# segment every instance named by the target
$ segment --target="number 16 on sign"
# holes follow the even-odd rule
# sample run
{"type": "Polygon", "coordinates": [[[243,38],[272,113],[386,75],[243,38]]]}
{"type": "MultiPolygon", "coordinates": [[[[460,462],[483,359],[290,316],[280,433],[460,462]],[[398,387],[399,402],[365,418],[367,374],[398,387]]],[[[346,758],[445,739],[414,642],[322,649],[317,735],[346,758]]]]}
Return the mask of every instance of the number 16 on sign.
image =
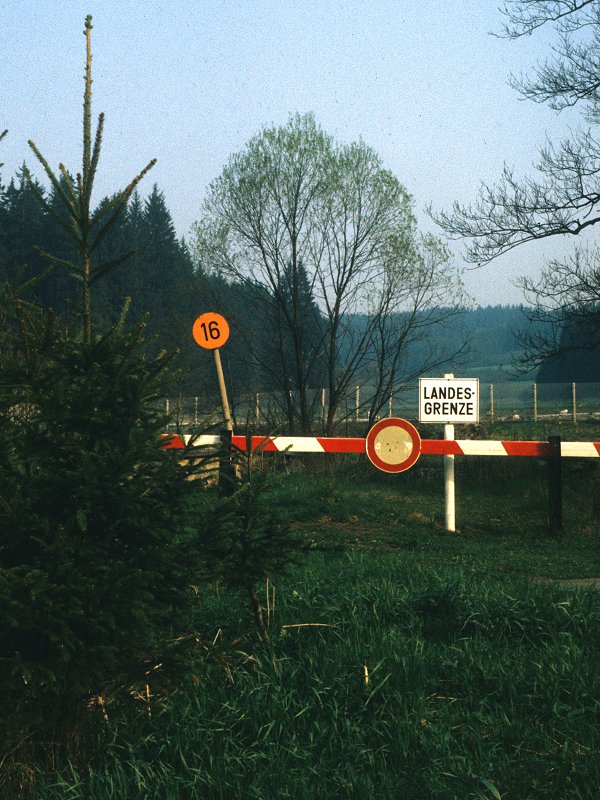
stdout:
{"type": "Polygon", "coordinates": [[[208,312],[198,317],[193,324],[192,332],[194,340],[200,347],[213,351],[225,422],[227,430],[233,430],[233,425],[226,390],[219,349],[227,342],[230,332],[229,324],[222,315],[212,312],[208,312]]]}

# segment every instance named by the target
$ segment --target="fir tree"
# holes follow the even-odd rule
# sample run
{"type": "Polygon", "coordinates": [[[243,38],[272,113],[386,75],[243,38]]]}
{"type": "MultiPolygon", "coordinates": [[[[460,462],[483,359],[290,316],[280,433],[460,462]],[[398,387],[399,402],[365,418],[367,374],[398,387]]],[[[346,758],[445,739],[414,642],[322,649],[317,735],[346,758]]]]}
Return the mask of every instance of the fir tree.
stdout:
{"type": "MultiPolygon", "coordinates": [[[[195,483],[185,480],[198,468],[194,459],[184,468],[159,446],[167,421],[158,402],[172,379],[170,356],[145,357],[144,325],[125,330],[121,321],[99,336],[92,324],[91,311],[98,278],[110,272],[123,258],[93,263],[102,241],[119,219],[142,173],[94,214],[90,214],[90,195],[99,155],[102,127],[100,121],[93,149],[90,142],[90,17],[86,18],[87,62],[84,99],[84,169],[73,181],[63,166],[58,179],[39,155],[70,222],[64,226],[71,232],[79,261],[52,254],[52,263],[66,266],[81,288],[80,330],[65,328],[52,312],[33,305],[8,286],[0,297],[0,308],[10,317],[10,358],[0,359],[0,680],[0,764],[0,791],[11,783],[19,787],[29,759],[62,744],[79,757],[86,725],[97,723],[89,709],[108,698],[127,697],[127,686],[160,682],[168,666],[179,660],[175,639],[187,631],[193,583],[198,573],[198,541],[186,523],[186,508],[195,483]]],[[[31,179],[27,185],[49,217],[64,222],[40,187],[31,179]]]]}
{"type": "Polygon", "coordinates": [[[58,221],[61,225],[71,232],[77,247],[79,258],[77,262],[60,258],[53,254],[47,254],[51,263],[65,266],[81,284],[81,315],[83,340],[89,344],[92,340],[91,286],[99,279],[124,261],[130,254],[122,256],[116,260],[93,265],[93,256],[98,247],[118,218],[126,209],[129,200],[137,185],[156,162],[152,160],[127,186],[96,212],[91,212],[91,197],[100,155],[104,126],[104,114],[100,113],[93,142],[91,120],[92,81],[91,72],[92,61],[91,44],[92,16],[88,15],[85,22],[86,52],[85,85],[83,109],[83,151],[82,170],[73,178],[63,164],[59,164],[60,179],[53,171],[35,143],[30,140],[29,144],[62,202],[66,217],[58,216],[46,201],[44,195],[36,189],[36,183],[30,182],[41,203],[58,221]]]}
{"type": "Polygon", "coordinates": [[[24,170],[17,174],[17,179],[12,179],[3,193],[3,225],[0,231],[0,238],[2,242],[3,257],[1,266],[3,280],[13,281],[20,272],[26,280],[42,272],[47,265],[34,246],[41,244],[46,238],[48,233],[47,216],[37,200],[37,196],[44,196],[44,188],[38,183],[33,184],[25,179],[24,170]]]}

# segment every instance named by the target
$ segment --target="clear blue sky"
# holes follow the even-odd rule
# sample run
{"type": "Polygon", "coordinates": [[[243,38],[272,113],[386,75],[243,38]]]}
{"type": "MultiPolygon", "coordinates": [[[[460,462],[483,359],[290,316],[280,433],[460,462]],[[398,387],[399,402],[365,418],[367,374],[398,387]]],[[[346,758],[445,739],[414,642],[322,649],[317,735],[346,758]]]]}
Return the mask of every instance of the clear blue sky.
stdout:
{"type": "MultiPolygon", "coordinates": [[[[525,173],[546,137],[559,138],[578,119],[521,101],[508,84],[509,74],[526,70],[548,50],[547,34],[513,43],[489,35],[500,30],[499,0],[181,0],[135,2],[125,0],[0,0],[0,130],[10,129],[0,148],[5,183],[25,161],[42,177],[26,142],[32,137],[54,167],[61,160],[74,172],[79,166],[85,40],[82,34],[85,14],[93,13],[94,114],[105,111],[107,119],[96,199],[121,187],[153,156],[159,162],[140,189],[145,196],[156,182],[165,195],[179,235],[187,235],[198,215],[208,184],[219,174],[227,159],[264,126],[285,124],[290,113],[312,111],[323,128],[341,142],[361,138],[374,148],[413,196],[421,228],[439,233],[422,210],[430,202],[438,209],[475,199],[479,181],[494,182],[505,161],[525,173]]],[[[466,272],[465,283],[472,297],[480,304],[517,303],[523,299],[513,284],[517,274],[537,274],[546,256],[565,246],[531,244],[479,270],[466,272]]],[[[454,246],[455,259],[461,262],[461,245],[454,246]]]]}

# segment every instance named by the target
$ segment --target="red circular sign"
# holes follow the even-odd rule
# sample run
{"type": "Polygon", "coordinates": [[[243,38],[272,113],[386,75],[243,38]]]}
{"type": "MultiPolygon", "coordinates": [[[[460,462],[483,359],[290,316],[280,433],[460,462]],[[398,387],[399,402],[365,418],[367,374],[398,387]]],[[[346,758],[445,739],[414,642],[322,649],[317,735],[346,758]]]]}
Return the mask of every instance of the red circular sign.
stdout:
{"type": "Polygon", "coordinates": [[[406,420],[398,418],[387,418],[376,423],[369,431],[366,440],[366,451],[370,460],[378,469],[390,473],[402,472],[410,468],[419,459],[421,444],[421,440],[418,432],[414,426],[406,420]]]}

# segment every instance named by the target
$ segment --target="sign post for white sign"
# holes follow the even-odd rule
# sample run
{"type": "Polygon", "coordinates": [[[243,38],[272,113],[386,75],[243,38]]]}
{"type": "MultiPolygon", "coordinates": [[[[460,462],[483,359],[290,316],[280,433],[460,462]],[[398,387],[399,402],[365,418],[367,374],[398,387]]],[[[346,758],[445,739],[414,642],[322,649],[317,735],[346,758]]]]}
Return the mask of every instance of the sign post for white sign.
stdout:
{"type": "MultiPolygon", "coordinates": [[[[444,423],[444,439],[454,441],[454,424],[479,423],[479,379],[456,379],[453,374],[447,374],[442,378],[420,378],[419,383],[419,423],[444,423]]],[[[455,488],[454,455],[444,455],[445,494],[445,508],[446,530],[452,532],[456,531],[455,512],[455,488]]]]}

